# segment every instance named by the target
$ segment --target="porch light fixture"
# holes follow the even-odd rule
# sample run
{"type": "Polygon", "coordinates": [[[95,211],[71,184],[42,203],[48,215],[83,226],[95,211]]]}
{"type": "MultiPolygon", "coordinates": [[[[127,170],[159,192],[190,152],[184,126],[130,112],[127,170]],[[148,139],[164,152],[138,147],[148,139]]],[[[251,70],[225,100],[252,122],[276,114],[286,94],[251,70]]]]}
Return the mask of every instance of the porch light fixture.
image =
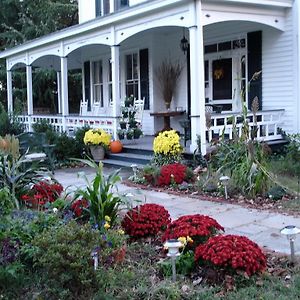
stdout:
{"type": "Polygon", "coordinates": [[[167,243],[164,244],[164,248],[168,249],[168,253],[167,256],[171,258],[172,270],[172,281],[175,282],[176,280],[176,258],[181,255],[180,254],[179,250],[182,246],[182,243],[176,239],[171,239],[165,242],[167,243]]]}
{"type": "Polygon", "coordinates": [[[185,33],[183,28],[183,37],[180,42],[180,47],[181,49],[184,53],[185,55],[186,53],[189,49],[189,43],[185,36],[185,33]]]}
{"type": "Polygon", "coordinates": [[[231,177],[225,176],[221,176],[219,179],[221,183],[224,187],[225,193],[225,199],[228,199],[228,195],[227,188],[230,178],[231,177]]]}
{"type": "Polygon", "coordinates": [[[289,225],[280,230],[281,234],[286,236],[289,241],[290,241],[291,257],[291,263],[293,263],[294,265],[295,259],[295,249],[294,244],[296,237],[296,235],[300,233],[300,229],[293,225],[289,225]]]}

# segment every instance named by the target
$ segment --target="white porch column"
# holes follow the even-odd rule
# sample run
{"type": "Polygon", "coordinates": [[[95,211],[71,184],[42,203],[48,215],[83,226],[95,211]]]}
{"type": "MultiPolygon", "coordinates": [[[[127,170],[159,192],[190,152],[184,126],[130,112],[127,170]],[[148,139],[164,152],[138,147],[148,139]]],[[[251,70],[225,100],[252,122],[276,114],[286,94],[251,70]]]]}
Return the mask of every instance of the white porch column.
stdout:
{"type": "Polygon", "coordinates": [[[32,82],[32,66],[28,65],[26,67],[26,74],[27,92],[27,105],[28,123],[28,130],[31,131],[32,131],[32,124],[33,106],[33,101],[32,82]]]}
{"type": "Polygon", "coordinates": [[[58,104],[58,113],[60,114],[62,113],[62,109],[61,105],[62,107],[61,98],[61,72],[59,71],[57,71],[57,88],[58,104]]]}
{"type": "Polygon", "coordinates": [[[109,2],[110,8],[110,13],[114,13],[115,11],[115,0],[110,0],[110,4],[109,2]]]}
{"type": "Polygon", "coordinates": [[[117,139],[117,135],[118,121],[117,117],[119,117],[120,113],[120,90],[119,86],[120,78],[120,68],[119,49],[120,45],[113,45],[115,46],[111,46],[111,54],[112,74],[112,89],[113,97],[112,95],[113,101],[113,113],[114,121],[113,136],[116,140],[117,139]]]}
{"type": "Polygon", "coordinates": [[[201,151],[204,156],[206,153],[206,131],[205,108],[205,94],[204,61],[203,38],[203,27],[201,17],[201,1],[196,1],[195,8],[195,18],[194,16],[195,25],[189,28],[190,48],[190,61],[191,91],[191,144],[190,148],[193,152],[197,147],[197,135],[200,135],[201,139],[201,151]],[[197,16],[197,12],[199,13],[197,16]]]}
{"type": "Polygon", "coordinates": [[[7,102],[8,112],[11,113],[13,112],[13,96],[12,79],[12,72],[11,70],[7,70],[7,102]]]}
{"type": "Polygon", "coordinates": [[[61,97],[62,103],[61,107],[62,111],[62,121],[63,131],[66,131],[67,129],[66,118],[69,114],[68,97],[68,64],[67,57],[61,57],[61,97]]]}

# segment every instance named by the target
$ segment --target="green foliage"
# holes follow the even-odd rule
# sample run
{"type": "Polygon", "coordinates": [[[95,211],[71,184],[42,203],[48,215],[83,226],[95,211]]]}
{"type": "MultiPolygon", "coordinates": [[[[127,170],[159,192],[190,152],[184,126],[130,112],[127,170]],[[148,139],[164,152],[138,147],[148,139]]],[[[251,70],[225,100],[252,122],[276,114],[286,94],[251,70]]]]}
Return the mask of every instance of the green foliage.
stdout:
{"type": "Polygon", "coordinates": [[[61,299],[70,299],[74,297],[81,297],[96,287],[96,277],[93,268],[91,253],[97,247],[103,245],[103,240],[98,231],[91,229],[90,225],[80,225],[73,221],[65,225],[53,227],[39,235],[32,241],[33,246],[38,248],[34,255],[35,266],[39,268],[45,275],[43,279],[49,288],[53,298],[58,297],[61,299]]]}
{"type": "MultiPolygon", "coordinates": [[[[242,119],[241,135],[239,138],[236,125],[233,119],[233,140],[229,141],[224,141],[224,134],[218,146],[217,153],[212,157],[214,166],[218,171],[218,173],[229,174],[236,187],[240,189],[243,194],[253,197],[258,194],[265,194],[270,186],[271,182],[271,176],[267,169],[267,149],[264,145],[254,140],[256,133],[256,129],[251,129],[247,119],[247,108],[245,104],[243,104],[243,109],[241,117],[242,119]]],[[[255,112],[253,110],[254,120],[256,119],[255,112]]]]}
{"type": "Polygon", "coordinates": [[[4,187],[0,189],[0,215],[4,215],[9,214],[14,207],[13,202],[14,204],[14,202],[10,193],[10,190],[7,188],[9,187],[4,187]]]}
{"type": "Polygon", "coordinates": [[[32,127],[33,127],[34,132],[39,133],[45,133],[49,144],[55,144],[58,136],[58,134],[55,130],[53,126],[50,124],[48,120],[44,119],[41,120],[40,120],[36,123],[34,123],[32,127]]]}
{"type": "Polygon", "coordinates": [[[30,184],[38,183],[43,177],[42,169],[37,166],[32,165],[26,168],[25,169],[25,164],[28,163],[23,156],[15,159],[10,155],[0,155],[0,188],[7,188],[11,196],[12,202],[14,207],[19,209],[20,205],[19,200],[21,195],[29,188],[30,184]]]}
{"type": "MultiPolygon", "coordinates": [[[[181,254],[176,260],[176,273],[179,274],[186,275],[184,276],[191,274],[195,267],[194,252],[190,250],[181,254]]],[[[164,276],[171,276],[172,274],[172,268],[171,259],[167,257],[164,261],[160,262],[160,267],[162,272],[164,276]]]]}
{"type": "Polygon", "coordinates": [[[87,177],[83,174],[82,175],[86,183],[86,188],[78,188],[75,193],[75,199],[81,197],[89,202],[89,207],[86,209],[89,214],[90,218],[90,222],[100,228],[102,228],[103,223],[105,223],[105,216],[109,216],[111,220],[111,226],[115,223],[119,207],[122,202],[122,197],[114,195],[113,189],[116,183],[120,181],[119,170],[112,173],[106,178],[103,173],[103,165],[100,161],[99,166],[94,162],[90,160],[78,160],[93,168],[95,171],[95,175],[94,179],[90,182],[87,177]]]}
{"type": "Polygon", "coordinates": [[[0,105],[0,136],[4,136],[8,134],[13,135],[17,135],[23,132],[24,128],[24,126],[20,123],[15,115],[16,114],[9,115],[6,111],[1,102],[0,105]]]}
{"type": "Polygon", "coordinates": [[[64,161],[71,158],[77,158],[81,157],[81,149],[79,144],[73,139],[75,138],[69,137],[66,133],[62,133],[57,137],[55,147],[54,149],[55,155],[58,161],[64,161]]]}

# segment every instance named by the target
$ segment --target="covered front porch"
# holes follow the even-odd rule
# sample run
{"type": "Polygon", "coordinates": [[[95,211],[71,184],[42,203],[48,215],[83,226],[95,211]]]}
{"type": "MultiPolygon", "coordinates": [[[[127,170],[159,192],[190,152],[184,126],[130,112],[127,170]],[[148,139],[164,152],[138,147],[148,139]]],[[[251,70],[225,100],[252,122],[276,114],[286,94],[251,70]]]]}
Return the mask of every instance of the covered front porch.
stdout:
{"type": "Polygon", "coordinates": [[[108,26],[108,19],[100,19],[51,35],[44,41],[36,41],[7,51],[7,77],[8,107],[11,112],[14,105],[12,75],[13,70],[21,66],[26,67],[27,83],[27,111],[20,118],[30,132],[33,124],[42,120],[46,120],[61,132],[73,133],[77,128],[87,125],[93,128],[103,128],[117,138],[122,104],[126,96],[132,95],[137,99],[144,99],[144,109],[141,123],[144,134],[151,136],[163,128],[163,118],[156,113],[182,112],[170,117],[170,126],[184,135],[183,120],[191,130],[190,151],[195,150],[197,138],[200,134],[202,151],[206,153],[207,145],[216,137],[225,134],[231,139],[233,135],[233,124],[239,129],[241,125],[240,114],[243,100],[249,109],[248,117],[250,127],[257,126],[257,139],[267,141],[281,138],[277,129],[284,126],[286,113],[281,103],[272,100],[274,96],[270,91],[271,74],[267,61],[276,51],[276,43],[270,46],[269,41],[271,36],[281,36],[285,21],[281,14],[275,16],[281,22],[274,22],[274,16],[269,12],[264,16],[255,13],[251,22],[239,13],[229,15],[220,13],[214,21],[210,15],[212,7],[199,3],[192,5],[177,4],[170,8],[173,14],[149,10],[147,17],[137,15],[134,21],[127,21],[126,12],[122,12],[121,18],[114,27],[108,26]],[[57,110],[50,114],[33,105],[32,68],[48,68],[57,71],[57,110]],[[156,71],[160,64],[167,59],[173,62],[178,62],[183,67],[169,111],[167,110],[158,86],[156,71]],[[78,70],[82,78],[82,99],[75,99],[77,110],[70,109],[68,82],[68,74],[69,70],[78,70]],[[250,110],[252,101],[256,95],[259,99],[259,109],[256,123],[250,110]],[[250,84],[251,76],[257,71],[262,71],[262,77],[250,84]],[[186,39],[186,50],[181,47],[182,39],[186,39]]]}

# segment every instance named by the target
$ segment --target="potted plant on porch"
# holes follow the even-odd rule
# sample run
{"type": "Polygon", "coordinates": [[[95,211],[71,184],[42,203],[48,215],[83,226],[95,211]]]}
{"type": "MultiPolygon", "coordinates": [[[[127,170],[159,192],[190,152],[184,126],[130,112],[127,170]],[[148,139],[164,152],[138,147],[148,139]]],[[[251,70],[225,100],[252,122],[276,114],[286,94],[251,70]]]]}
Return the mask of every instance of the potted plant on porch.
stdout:
{"type": "Polygon", "coordinates": [[[95,161],[99,161],[104,159],[105,153],[105,151],[107,151],[111,141],[111,137],[107,132],[102,129],[90,129],[85,133],[84,140],[84,144],[89,146],[92,155],[95,161]]]}

